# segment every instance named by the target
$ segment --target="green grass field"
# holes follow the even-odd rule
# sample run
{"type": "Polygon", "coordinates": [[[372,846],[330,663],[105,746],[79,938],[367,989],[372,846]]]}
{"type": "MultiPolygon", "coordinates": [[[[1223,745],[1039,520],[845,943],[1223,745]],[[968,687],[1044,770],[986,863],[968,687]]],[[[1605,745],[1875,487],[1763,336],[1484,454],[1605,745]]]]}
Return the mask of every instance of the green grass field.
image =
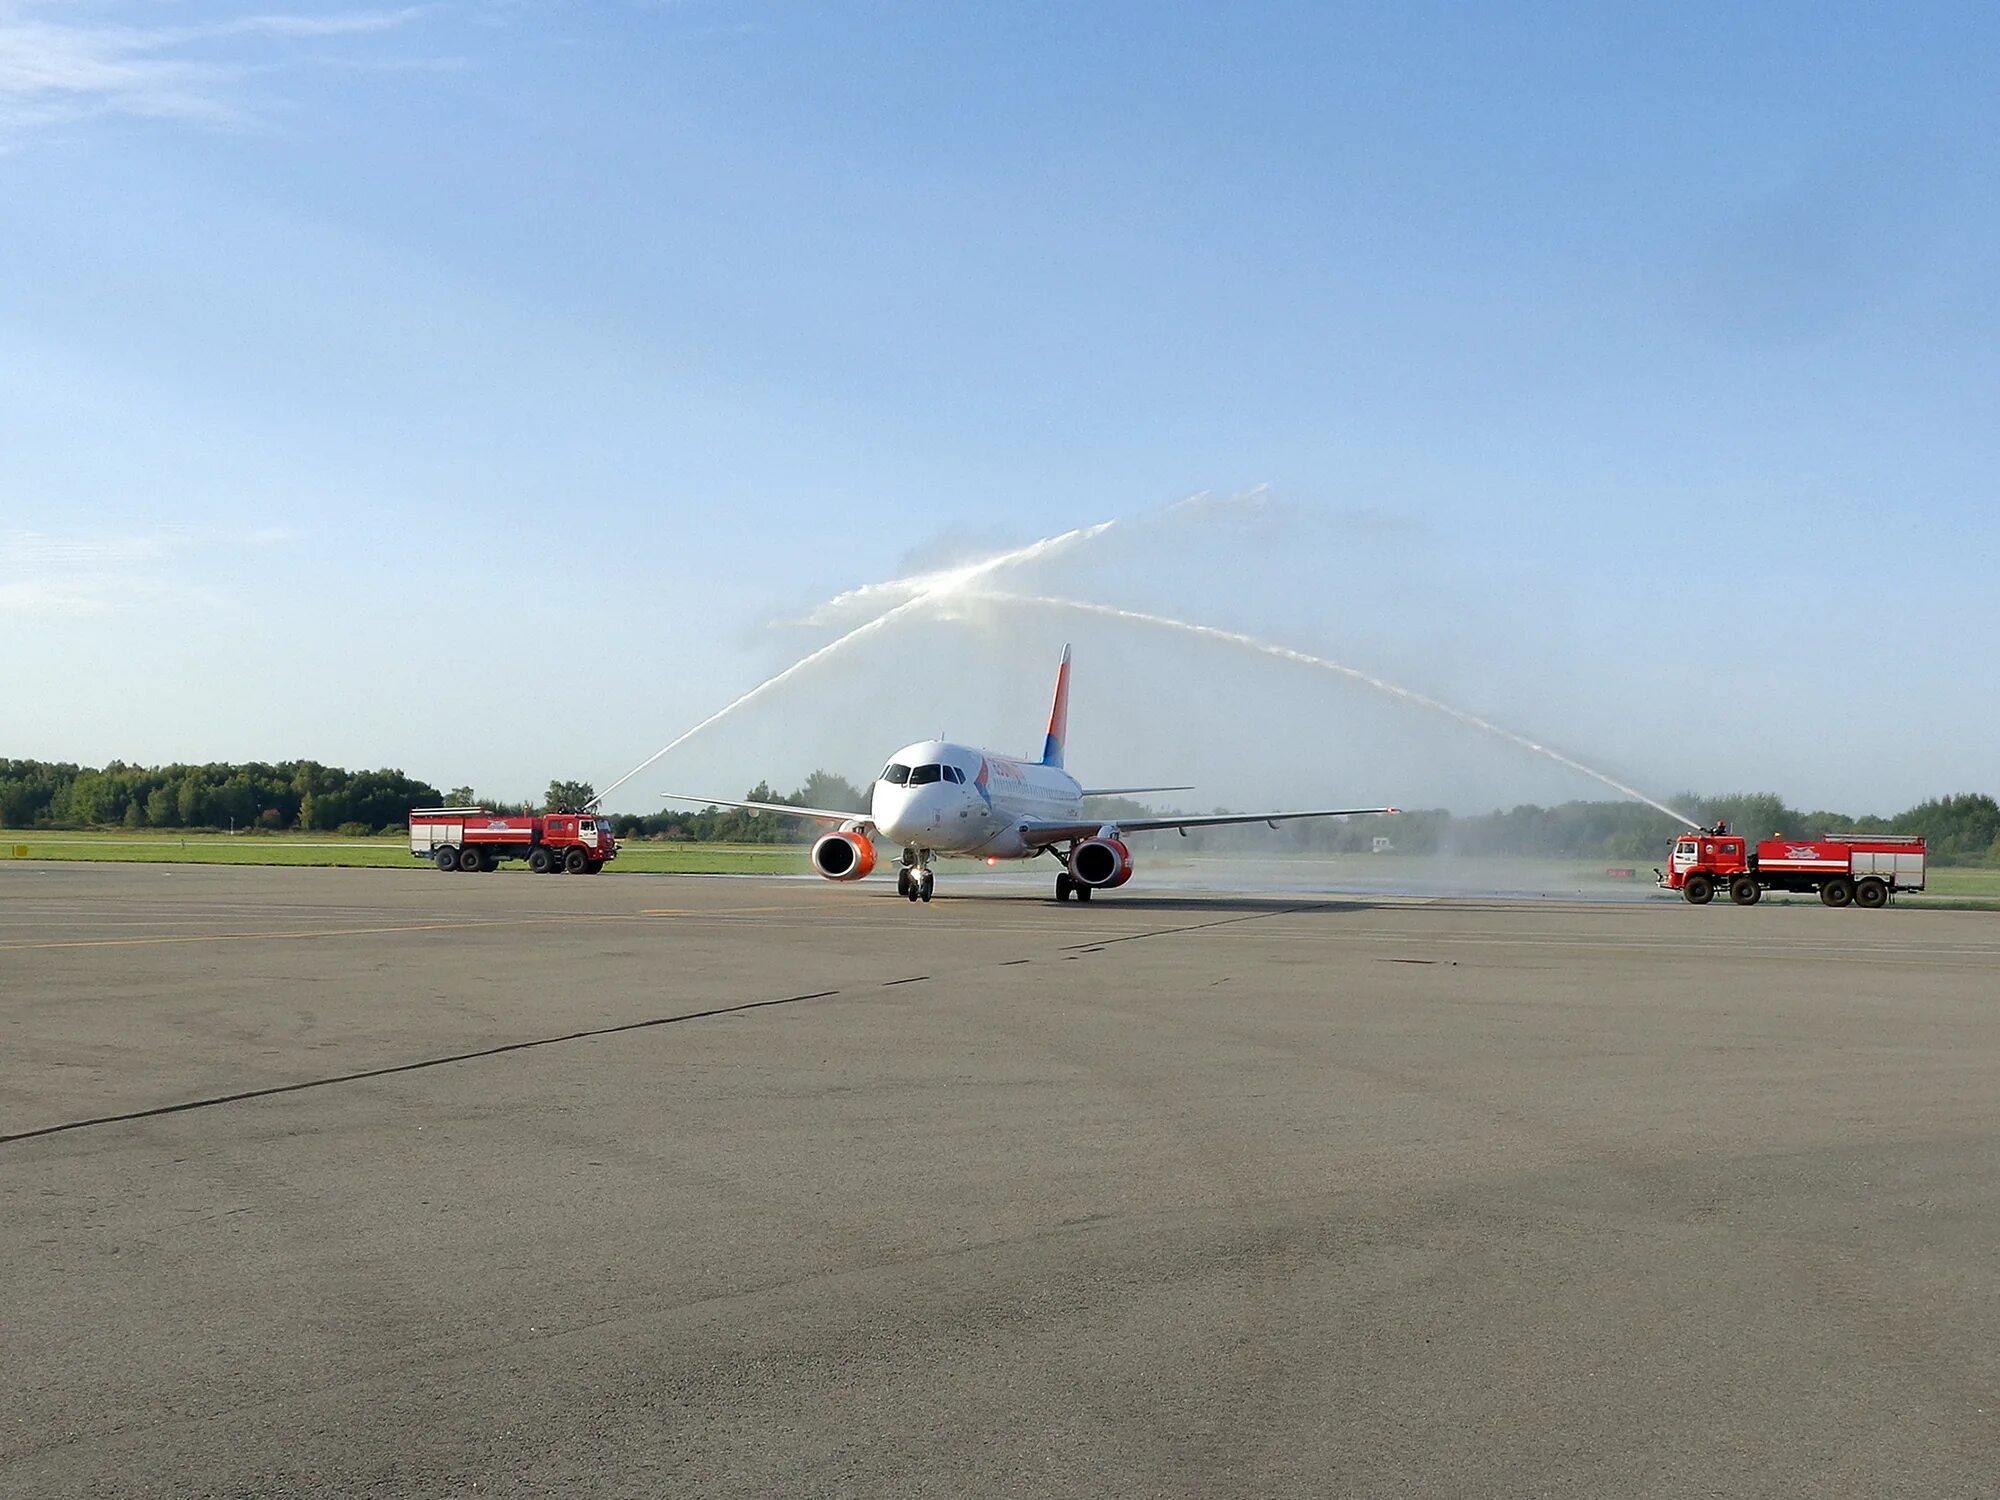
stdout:
{"type": "MultiPolygon", "coordinates": [[[[341,838],[327,834],[249,834],[112,832],[75,833],[39,831],[0,831],[0,858],[169,863],[349,867],[422,868],[403,838],[341,838]]],[[[707,874],[807,873],[804,847],[751,845],[627,842],[605,872],[707,874]]],[[[526,872],[525,864],[510,862],[500,869],[526,872]]]]}
{"type": "Polygon", "coordinates": [[[1923,897],[1909,899],[1934,904],[1946,901],[2000,905],[2000,867],[1932,867],[1927,876],[1927,889],[1923,897]]]}
{"type": "MultiPolygon", "coordinates": [[[[419,868],[404,838],[342,838],[327,834],[150,833],[141,831],[57,832],[0,830],[0,858],[206,864],[419,868]]],[[[1425,888],[1449,869],[1454,877],[1479,884],[1485,865],[1498,886],[1514,890],[1545,880],[1551,890],[1630,890],[1651,888],[1651,867],[1638,869],[1636,882],[1611,881],[1601,861],[1427,858],[1403,855],[1318,857],[1285,854],[1272,858],[1287,865],[1332,865],[1364,886],[1425,888]]],[[[807,874],[806,846],[633,842],[625,842],[605,873],[728,874],[807,874]]],[[[1926,894],[1898,897],[1910,906],[2000,909],[2000,868],[1933,866],[1926,894]]],[[[1225,869],[1232,856],[1214,856],[1184,862],[1168,856],[1169,863],[1225,869]]],[[[526,873],[525,864],[504,864],[501,870],[526,873]]]]}

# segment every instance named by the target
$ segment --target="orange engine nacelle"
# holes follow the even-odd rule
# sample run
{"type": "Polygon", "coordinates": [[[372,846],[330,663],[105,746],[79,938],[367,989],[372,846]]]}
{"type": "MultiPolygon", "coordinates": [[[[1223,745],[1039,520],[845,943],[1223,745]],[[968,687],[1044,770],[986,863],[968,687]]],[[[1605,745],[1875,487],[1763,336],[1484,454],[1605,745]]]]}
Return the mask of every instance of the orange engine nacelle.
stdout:
{"type": "Polygon", "coordinates": [[[876,858],[874,844],[863,834],[847,830],[825,834],[812,845],[809,860],[816,873],[829,880],[848,881],[864,878],[872,871],[876,858]]]}
{"type": "Polygon", "coordinates": [[[1133,869],[1130,852],[1121,839],[1098,837],[1079,842],[1070,856],[1070,875],[1080,884],[1096,889],[1117,888],[1130,879],[1133,869]]]}

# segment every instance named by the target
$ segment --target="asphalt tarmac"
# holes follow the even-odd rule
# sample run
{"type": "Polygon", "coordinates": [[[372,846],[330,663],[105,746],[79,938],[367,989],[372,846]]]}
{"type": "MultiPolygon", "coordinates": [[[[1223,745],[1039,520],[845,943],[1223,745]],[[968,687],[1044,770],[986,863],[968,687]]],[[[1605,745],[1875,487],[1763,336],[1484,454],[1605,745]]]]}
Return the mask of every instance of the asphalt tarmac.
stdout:
{"type": "Polygon", "coordinates": [[[1126,889],[1081,907],[942,877],[937,902],[794,881],[0,863],[0,1496],[74,1496],[2000,1496],[2000,919],[1979,913],[1211,896],[1126,889]]]}

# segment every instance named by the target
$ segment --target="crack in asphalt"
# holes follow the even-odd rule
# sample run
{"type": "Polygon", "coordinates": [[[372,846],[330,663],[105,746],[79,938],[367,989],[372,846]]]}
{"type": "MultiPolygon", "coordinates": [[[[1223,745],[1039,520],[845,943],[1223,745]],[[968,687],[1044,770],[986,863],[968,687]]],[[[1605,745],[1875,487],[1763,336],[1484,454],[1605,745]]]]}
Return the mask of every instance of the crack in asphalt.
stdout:
{"type": "Polygon", "coordinates": [[[396,1075],[565,1043],[837,996],[843,992],[836,989],[760,1000],[522,1040],[432,1058],[246,1090],[0,1134],[0,1145],[112,1124],[155,1118],[228,1104],[295,1093],[341,1084],[396,1075]]]}
{"type": "MultiPolygon", "coordinates": [[[[834,989],[758,1000],[521,1040],[434,1057],[73,1120],[0,1134],[0,1146],[108,1125],[126,1123],[408,1073],[572,1042],[835,997],[843,991],[834,989]]],[[[1199,931],[1242,922],[1315,910],[1312,903],[1174,927],[1157,929],[1069,945],[1068,960],[1100,952],[1114,944],[1199,931]]],[[[920,975],[882,982],[884,989],[926,981],[934,976],[920,975]]],[[[1012,959],[993,966],[1028,964],[1031,959],[1012,959]]]]}

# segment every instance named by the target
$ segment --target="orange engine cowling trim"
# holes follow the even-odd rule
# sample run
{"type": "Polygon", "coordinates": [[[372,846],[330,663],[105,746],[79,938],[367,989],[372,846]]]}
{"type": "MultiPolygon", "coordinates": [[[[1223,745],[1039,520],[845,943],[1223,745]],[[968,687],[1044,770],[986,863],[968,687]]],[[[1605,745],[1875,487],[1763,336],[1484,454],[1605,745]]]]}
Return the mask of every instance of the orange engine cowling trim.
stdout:
{"type": "Polygon", "coordinates": [[[1122,885],[1132,877],[1133,869],[1129,848],[1120,839],[1101,837],[1081,841],[1070,856],[1070,873],[1073,879],[1094,889],[1111,889],[1122,885]]]}
{"type": "Polygon", "coordinates": [[[862,879],[872,872],[875,862],[875,847],[863,833],[839,831],[826,834],[815,842],[810,853],[810,862],[816,873],[829,880],[848,881],[862,879]]]}

